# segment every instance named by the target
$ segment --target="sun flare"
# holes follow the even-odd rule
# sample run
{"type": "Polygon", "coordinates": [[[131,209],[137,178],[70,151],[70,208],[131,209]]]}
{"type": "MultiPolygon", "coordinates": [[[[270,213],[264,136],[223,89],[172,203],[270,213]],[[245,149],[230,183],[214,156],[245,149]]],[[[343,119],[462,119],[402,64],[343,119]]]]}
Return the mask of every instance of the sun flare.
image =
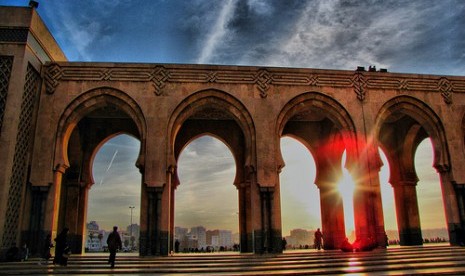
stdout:
{"type": "Polygon", "coordinates": [[[351,176],[347,170],[343,168],[343,175],[340,182],[338,186],[339,192],[343,201],[344,214],[345,228],[346,235],[351,242],[355,241],[355,237],[354,228],[355,230],[354,221],[354,215],[353,200],[355,185],[353,180],[351,176]]]}

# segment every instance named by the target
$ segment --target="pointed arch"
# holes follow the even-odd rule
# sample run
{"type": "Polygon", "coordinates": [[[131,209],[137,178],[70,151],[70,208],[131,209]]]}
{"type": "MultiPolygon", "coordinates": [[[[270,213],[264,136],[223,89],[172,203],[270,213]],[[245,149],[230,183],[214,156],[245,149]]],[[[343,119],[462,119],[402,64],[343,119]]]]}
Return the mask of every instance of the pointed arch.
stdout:
{"type": "Polygon", "coordinates": [[[246,107],[236,98],[226,92],[213,89],[199,91],[184,99],[173,111],[168,124],[168,168],[176,167],[175,144],[178,132],[185,121],[199,111],[209,108],[220,110],[235,121],[239,126],[244,134],[245,144],[245,167],[255,170],[256,164],[255,141],[256,137],[254,124],[250,114],[246,107]]]}
{"type": "MultiPolygon", "coordinates": [[[[410,117],[420,125],[431,139],[433,143],[434,153],[434,166],[438,171],[443,172],[450,170],[450,155],[444,127],[442,121],[432,108],[422,101],[416,98],[409,96],[398,96],[385,103],[381,108],[377,116],[374,129],[374,136],[378,140],[380,139],[381,131],[383,124],[390,121],[399,119],[400,116],[406,115],[410,117]]],[[[409,131],[420,131],[416,128],[409,131]]],[[[413,141],[406,141],[411,144],[413,141]]]]}
{"type": "MultiPolygon", "coordinates": [[[[103,107],[110,105],[114,105],[132,119],[137,129],[137,134],[141,142],[141,149],[145,148],[146,126],[146,122],[142,111],[136,101],[123,91],[109,87],[98,87],[83,93],[70,103],[63,112],[58,122],[53,167],[69,167],[69,161],[67,153],[68,144],[71,134],[81,119],[91,112],[103,107]]],[[[144,160],[143,150],[141,150],[138,160],[138,166],[143,166],[144,160]]]]}
{"type": "MultiPolygon", "coordinates": [[[[348,111],[336,100],[328,96],[318,92],[306,92],[295,97],[285,104],[278,116],[277,120],[276,139],[280,139],[283,135],[283,132],[286,125],[293,117],[302,114],[304,116],[309,113],[313,113],[312,116],[320,116],[328,118],[333,123],[335,130],[341,134],[344,143],[349,151],[356,150],[354,147],[356,144],[356,130],[355,125],[348,111]],[[313,111],[319,111],[321,114],[317,114],[313,111]]],[[[279,159],[278,166],[279,166],[278,170],[279,172],[284,165],[280,148],[278,148],[276,152],[279,159]]],[[[347,164],[353,161],[354,154],[348,154],[347,164]]]]}

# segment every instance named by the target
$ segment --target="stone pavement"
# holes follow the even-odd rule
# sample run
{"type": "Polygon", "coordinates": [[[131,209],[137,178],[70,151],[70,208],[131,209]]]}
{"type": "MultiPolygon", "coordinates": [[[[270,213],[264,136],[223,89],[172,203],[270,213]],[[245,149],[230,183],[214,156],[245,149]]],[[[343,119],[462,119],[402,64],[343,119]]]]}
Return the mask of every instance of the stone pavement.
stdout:
{"type": "Polygon", "coordinates": [[[371,252],[344,253],[339,251],[323,251],[319,252],[315,250],[301,251],[288,251],[282,254],[273,255],[235,254],[230,253],[216,254],[178,254],[168,257],[140,257],[135,254],[118,253],[116,267],[111,269],[107,263],[107,254],[72,255],[66,268],[52,265],[38,265],[38,259],[33,258],[25,262],[0,263],[0,275],[57,275],[61,274],[78,275],[109,275],[118,274],[141,275],[272,275],[404,275],[465,275],[465,248],[445,245],[435,246],[401,247],[393,247],[386,249],[377,249],[371,252]]]}

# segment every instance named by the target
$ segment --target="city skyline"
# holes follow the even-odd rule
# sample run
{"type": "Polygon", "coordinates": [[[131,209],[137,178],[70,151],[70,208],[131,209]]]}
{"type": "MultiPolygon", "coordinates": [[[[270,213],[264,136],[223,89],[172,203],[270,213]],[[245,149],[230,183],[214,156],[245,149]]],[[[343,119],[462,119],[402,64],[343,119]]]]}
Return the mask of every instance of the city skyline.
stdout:
{"type": "MultiPolygon", "coordinates": [[[[211,1],[205,0],[183,1],[72,1],[48,0],[39,2],[38,12],[70,61],[228,64],[237,65],[272,66],[352,70],[359,66],[374,65],[392,72],[447,75],[465,75],[465,2],[457,0],[435,1],[431,0],[401,1],[281,1],[241,0],[211,1]]],[[[175,221],[192,220],[201,223],[217,223],[232,228],[237,227],[237,192],[233,184],[234,161],[228,161],[231,154],[220,141],[208,136],[195,140],[182,151],[178,165],[181,184],[176,192],[175,221]],[[200,171],[209,165],[207,172],[200,171]]],[[[98,151],[94,164],[94,184],[91,188],[88,201],[88,218],[93,216],[107,225],[130,223],[130,206],[134,206],[133,219],[140,218],[140,194],[141,176],[134,164],[140,149],[139,141],[124,135],[110,140],[98,151]]],[[[282,141],[282,150],[286,166],[281,173],[281,190],[283,233],[292,227],[302,225],[313,228],[319,227],[319,208],[318,191],[313,183],[311,155],[298,141],[286,138],[282,141]]],[[[437,175],[427,157],[432,155],[431,147],[422,145],[418,151],[416,163],[420,180],[418,185],[421,225],[425,228],[445,225],[441,191],[437,175]]],[[[389,185],[382,180],[383,204],[386,229],[392,229],[396,224],[393,212],[394,206],[389,185]]],[[[28,6],[29,0],[0,0],[0,4],[28,6]]],[[[345,207],[346,213],[350,213],[351,207],[345,207]]],[[[350,218],[345,222],[348,227],[350,218]]]]}

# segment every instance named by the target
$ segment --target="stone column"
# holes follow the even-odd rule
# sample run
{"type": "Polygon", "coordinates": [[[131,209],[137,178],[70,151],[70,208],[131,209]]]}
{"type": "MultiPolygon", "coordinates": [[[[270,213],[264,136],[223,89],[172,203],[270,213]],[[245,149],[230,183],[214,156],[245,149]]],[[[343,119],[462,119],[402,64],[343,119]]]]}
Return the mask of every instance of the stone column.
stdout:
{"type": "Polygon", "coordinates": [[[386,233],[384,223],[384,217],[382,205],[381,192],[380,184],[379,179],[379,168],[377,169],[372,169],[370,172],[370,178],[369,182],[370,184],[370,188],[368,202],[368,208],[371,214],[371,218],[369,225],[371,225],[370,234],[379,247],[386,248],[386,233]]]}
{"type": "Polygon", "coordinates": [[[272,230],[271,225],[272,217],[271,204],[273,189],[272,187],[260,187],[260,198],[261,208],[260,206],[261,214],[261,226],[262,231],[260,247],[257,253],[263,253],[272,252],[272,230]]]}
{"type": "Polygon", "coordinates": [[[39,256],[44,245],[44,240],[47,234],[50,234],[50,231],[45,231],[44,226],[46,203],[47,198],[50,187],[48,186],[32,186],[32,197],[30,217],[30,229],[27,240],[29,241],[28,247],[32,256],[39,256]]]}
{"type": "Polygon", "coordinates": [[[77,233],[80,233],[81,237],[81,253],[85,251],[85,237],[87,229],[87,216],[89,189],[90,185],[80,186],[79,207],[78,215],[77,220],[77,233]]]}
{"type": "MultiPolygon", "coordinates": [[[[386,234],[384,224],[384,216],[382,207],[381,192],[378,173],[380,166],[372,164],[377,162],[375,162],[371,162],[366,166],[358,166],[357,170],[351,172],[352,178],[355,179],[354,200],[354,210],[356,234],[357,238],[364,241],[368,240],[372,240],[376,246],[386,247],[386,234]],[[367,167],[371,165],[371,169],[367,167]]],[[[375,159],[377,157],[371,157],[369,160],[375,159]]]]}
{"type": "Polygon", "coordinates": [[[167,231],[162,231],[161,227],[162,205],[162,196],[164,188],[162,187],[145,187],[145,193],[147,197],[147,201],[144,214],[145,212],[146,229],[145,233],[141,231],[140,236],[141,236],[140,243],[140,254],[143,256],[151,256],[168,255],[168,247],[169,249],[167,231]]]}
{"type": "Polygon", "coordinates": [[[63,175],[68,167],[59,165],[54,171],[53,183],[50,187],[47,197],[45,210],[44,225],[44,233],[50,233],[52,236],[52,241],[56,237],[58,229],[58,223],[60,206],[61,188],[63,175]]]}
{"type": "Polygon", "coordinates": [[[281,253],[282,251],[281,231],[277,224],[278,222],[276,216],[277,207],[276,209],[275,206],[276,202],[275,197],[276,188],[272,187],[259,187],[260,197],[260,204],[261,230],[255,233],[255,253],[281,253]]]}
{"type": "Polygon", "coordinates": [[[80,213],[85,212],[85,206],[80,206],[81,201],[80,196],[81,188],[77,180],[72,180],[66,184],[66,196],[65,202],[66,204],[64,220],[64,225],[69,228],[68,239],[68,243],[73,254],[80,254],[83,247],[82,240],[83,242],[84,229],[81,221],[79,221],[80,213]]]}
{"type": "Polygon", "coordinates": [[[174,246],[175,226],[175,185],[171,185],[170,202],[170,211],[169,226],[168,245],[169,247],[167,252],[171,253],[174,252],[174,246]]]}
{"type": "Polygon", "coordinates": [[[463,191],[461,194],[460,192],[463,188],[461,190],[462,185],[455,185],[451,182],[450,177],[450,172],[445,170],[441,171],[437,169],[440,175],[440,179],[443,197],[443,201],[449,235],[449,240],[451,245],[459,245],[464,242],[463,237],[465,233],[463,230],[463,226],[461,216],[464,215],[459,208],[460,200],[462,200],[462,206],[463,204],[463,191]]]}
{"type": "Polygon", "coordinates": [[[246,253],[253,252],[253,236],[251,204],[251,200],[250,183],[246,182],[247,183],[242,183],[237,186],[238,191],[239,209],[239,221],[240,243],[240,253],[246,253]]]}
{"type": "Polygon", "coordinates": [[[391,183],[394,189],[394,196],[395,200],[397,221],[400,240],[400,245],[422,245],[422,238],[418,204],[416,190],[417,180],[402,180],[395,183],[391,183]]]}
{"type": "Polygon", "coordinates": [[[324,249],[335,249],[340,248],[340,246],[345,237],[345,233],[344,212],[342,199],[335,183],[325,182],[327,183],[319,183],[318,186],[320,193],[320,203],[321,209],[322,229],[324,240],[324,244],[323,242],[324,249]]]}
{"type": "MultiPolygon", "coordinates": [[[[450,233],[454,230],[449,228],[449,234],[450,236],[455,235],[458,237],[456,239],[457,245],[465,245],[465,185],[463,184],[455,184],[454,186],[457,200],[458,210],[459,219],[460,221],[458,230],[456,227],[454,234],[450,233]]],[[[449,239],[452,240],[452,238],[449,239]]]]}

